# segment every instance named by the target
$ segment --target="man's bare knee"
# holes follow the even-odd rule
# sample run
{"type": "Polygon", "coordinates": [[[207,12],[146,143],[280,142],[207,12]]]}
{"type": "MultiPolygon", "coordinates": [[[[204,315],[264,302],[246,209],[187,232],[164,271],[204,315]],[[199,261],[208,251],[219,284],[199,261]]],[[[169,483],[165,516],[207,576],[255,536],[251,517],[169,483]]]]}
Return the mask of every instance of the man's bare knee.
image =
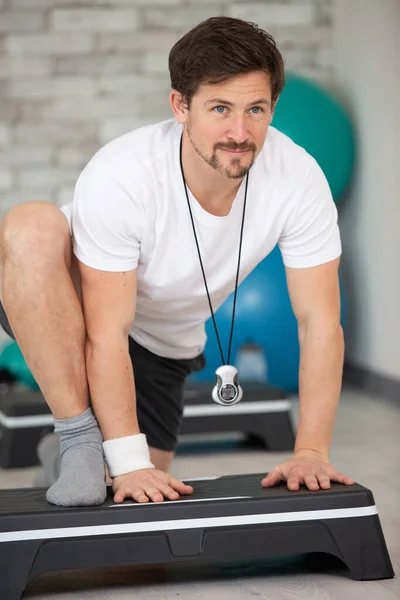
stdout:
{"type": "Polygon", "coordinates": [[[18,205],[13,208],[5,215],[0,224],[0,252],[2,263],[9,254],[15,258],[22,257],[30,260],[41,259],[48,261],[63,259],[69,268],[71,261],[72,249],[68,221],[60,208],[50,202],[40,201],[34,201],[18,205]]]}

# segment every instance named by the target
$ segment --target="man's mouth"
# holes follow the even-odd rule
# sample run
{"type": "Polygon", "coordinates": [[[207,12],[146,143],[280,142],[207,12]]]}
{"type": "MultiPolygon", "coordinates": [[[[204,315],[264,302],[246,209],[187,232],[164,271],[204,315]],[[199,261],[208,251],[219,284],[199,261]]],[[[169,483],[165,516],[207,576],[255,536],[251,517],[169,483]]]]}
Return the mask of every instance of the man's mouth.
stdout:
{"type": "Polygon", "coordinates": [[[249,149],[243,150],[234,150],[226,148],[222,148],[222,150],[224,150],[229,153],[237,155],[244,154],[250,151],[249,149]]]}

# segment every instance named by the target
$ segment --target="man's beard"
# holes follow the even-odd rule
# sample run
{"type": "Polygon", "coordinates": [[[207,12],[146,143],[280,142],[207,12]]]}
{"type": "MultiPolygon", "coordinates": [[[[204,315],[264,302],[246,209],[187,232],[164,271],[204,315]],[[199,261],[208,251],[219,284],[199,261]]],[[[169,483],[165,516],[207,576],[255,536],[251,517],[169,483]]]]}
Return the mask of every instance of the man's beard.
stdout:
{"type": "Polygon", "coordinates": [[[256,149],[255,145],[244,141],[242,144],[237,144],[233,142],[224,144],[219,143],[214,146],[212,154],[209,156],[203,153],[195,144],[191,136],[191,126],[189,121],[187,125],[187,131],[189,139],[195,151],[206,163],[225,177],[232,179],[240,179],[244,177],[254,163],[256,149]],[[231,158],[229,165],[225,166],[218,157],[217,152],[218,147],[230,150],[250,150],[253,155],[249,165],[241,165],[241,158],[231,158]]]}

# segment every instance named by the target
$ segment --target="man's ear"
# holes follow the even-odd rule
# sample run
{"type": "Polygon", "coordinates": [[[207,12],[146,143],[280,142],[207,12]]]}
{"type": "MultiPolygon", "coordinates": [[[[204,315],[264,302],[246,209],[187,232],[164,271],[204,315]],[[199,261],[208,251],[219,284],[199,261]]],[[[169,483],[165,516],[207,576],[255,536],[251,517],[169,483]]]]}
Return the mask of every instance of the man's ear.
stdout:
{"type": "Polygon", "coordinates": [[[175,117],[178,122],[182,124],[186,122],[188,113],[188,103],[186,97],[183,96],[182,93],[176,90],[171,90],[169,97],[170,104],[175,117]]]}
{"type": "Polygon", "coordinates": [[[272,115],[274,114],[276,106],[279,100],[280,96],[278,96],[278,98],[273,102],[271,110],[272,115]]]}

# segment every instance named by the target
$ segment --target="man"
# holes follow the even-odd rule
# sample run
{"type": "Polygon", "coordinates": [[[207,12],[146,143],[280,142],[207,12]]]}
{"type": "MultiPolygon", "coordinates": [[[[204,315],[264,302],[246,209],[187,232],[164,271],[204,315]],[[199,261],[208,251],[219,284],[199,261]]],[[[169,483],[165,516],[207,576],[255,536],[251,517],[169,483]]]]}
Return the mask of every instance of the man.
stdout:
{"type": "Polygon", "coordinates": [[[284,479],[293,491],[303,482],[310,489],[328,488],[333,480],[352,485],[352,479],[337,472],[329,460],[329,449],[341,385],[343,357],[343,334],[340,326],[338,267],[341,251],[336,209],[326,180],[315,160],[283,134],[269,126],[284,82],[284,63],[272,37],[252,24],[227,17],[213,17],[198,25],[173,46],[169,59],[172,90],[169,97],[174,119],[132,131],[101,148],[80,175],[72,204],[59,208],[47,202],[29,202],[13,208],[2,221],[0,232],[3,327],[14,335],[53,413],[61,449],[61,475],[47,492],[47,501],[62,505],[92,505],[102,503],[106,496],[103,450],[110,474],[116,503],[130,497],[139,502],[171,500],[194,490],[168,474],[182,417],[184,380],[189,373],[202,367],[206,320],[234,289],[240,248],[239,283],[278,243],[282,252],[293,309],[298,321],[301,347],[300,384],[300,418],[294,457],[276,468],[260,483],[266,487],[284,479]]]}

